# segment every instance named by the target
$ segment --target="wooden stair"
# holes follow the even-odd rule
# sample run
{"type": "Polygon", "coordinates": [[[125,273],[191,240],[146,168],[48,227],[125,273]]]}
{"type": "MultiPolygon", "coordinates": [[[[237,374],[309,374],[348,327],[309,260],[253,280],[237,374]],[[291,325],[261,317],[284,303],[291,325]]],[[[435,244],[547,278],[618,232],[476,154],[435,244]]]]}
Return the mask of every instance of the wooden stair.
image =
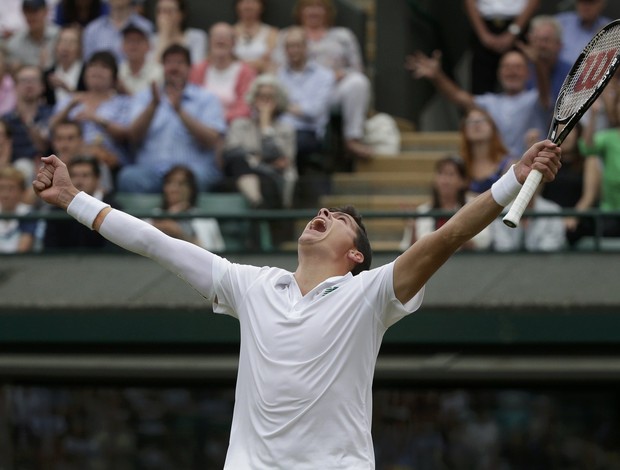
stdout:
{"type": "MultiPolygon", "coordinates": [[[[412,211],[420,204],[428,201],[436,162],[447,155],[458,154],[460,138],[458,132],[418,132],[399,124],[401,130],[402,150],[399,155],[385,156],[377,156],[369,161],[359,161],[355,173],[335,173],[332,178],[332,193],[322,197],[320,203],[322,207],[335,207],[353,204],[363,215],[365,211],[412,211]]],[[[372,218],[364,219],[374,251],[398,251],[405,223],[405,218],[372,218]]],[[[297,230],[300,234],[306,223],[296,224],[297,230]]]]}

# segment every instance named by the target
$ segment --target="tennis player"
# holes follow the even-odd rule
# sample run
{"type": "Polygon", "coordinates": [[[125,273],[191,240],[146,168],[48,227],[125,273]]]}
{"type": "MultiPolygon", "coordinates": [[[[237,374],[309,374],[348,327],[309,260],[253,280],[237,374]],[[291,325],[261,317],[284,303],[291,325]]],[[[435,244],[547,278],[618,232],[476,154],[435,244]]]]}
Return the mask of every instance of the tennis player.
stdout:
{"type": "Polygon", "coordinates": [[[231,435],[225,467],[230,470],[285,469],[373,469],[375,465],[371,435],[372,383],[376,360],[384,332],[394,323],[419,308],[426,283],[434,272],[466,241],[490,224],[513,199],[532,168],[540,169],[546,181],[552,181],[560,166],[560,149],[548,140],[536,144],[488,191],[470,202],[437,231],[418,241],[391,263],[372,269],[370,245],[361,219],[353,208],[323,209],[308,223],[298,241],[298,266],[294,273],[277,268],[234,264],[193,244],[169,237],[145,222],[114,209],[78,190],[72,185],[65,165],[55,156],[45,157],[32,187],[43,200],[64,209],[79,221],[123,248],[155,260],[184,279],[212,304],[214,312],[233,316],[239,320],[241,333],[240,357],[231,435]]]}

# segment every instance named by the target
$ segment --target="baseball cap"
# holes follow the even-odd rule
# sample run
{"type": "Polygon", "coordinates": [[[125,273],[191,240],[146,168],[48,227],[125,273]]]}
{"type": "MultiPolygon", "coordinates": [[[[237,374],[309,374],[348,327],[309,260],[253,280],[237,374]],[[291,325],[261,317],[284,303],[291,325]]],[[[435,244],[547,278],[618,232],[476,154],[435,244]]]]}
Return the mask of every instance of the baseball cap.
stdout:
{"type": "Polygon", "coordinates": [[[141,26],[135,23],[131,22],[123,28],[121,32],[124,37],[127,34],[132,32],[136,32],[141,34],[147,38],[151,37],[150,36],[150,32],[148,30],[141,26]]]}
{"type": "Polygon", "coordinates": [[[29,9],[33,10],[45,8],[47,6],[46,1],[47,0],[23,0],[22,3],[22,9],[29,9]]]}

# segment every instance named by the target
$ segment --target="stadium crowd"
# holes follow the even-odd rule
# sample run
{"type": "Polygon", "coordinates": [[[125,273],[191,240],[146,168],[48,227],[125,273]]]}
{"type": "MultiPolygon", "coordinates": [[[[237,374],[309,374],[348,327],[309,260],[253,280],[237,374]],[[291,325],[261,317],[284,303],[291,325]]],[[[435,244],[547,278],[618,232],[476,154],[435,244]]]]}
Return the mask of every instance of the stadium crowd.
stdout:
{"type": "MultiPolygon", "coordinates": [[[[330,173],[336,168],[354,171],[354,162],[376,157],[365,127],[371,112],[371,85],[365,70],[361,47],[351,30],[335,25],[336,11],[333,0],[299,0],[292,3],[291,25],[280,29],[264,23],[265,0],[235,0],[236,23],[230,24],[214,18],[209,30],[188,26],[189,6],[185,0],[156,0],[152,18],[147,18],[143,2],[132,0],[12,0],[7,6],[11,14],[3,18],[0,45],[0,160],[1,214],[25,214],[32,210],[49,210],[36,200],[29,184],[40,157],[54,152],[67,164],[74,158],[92,157],[98,166],[93,194],[113,199],[113,193],[162,193],[164,174],[178,165],[188,168],[199,192],[239,192],[251,207],[267,209],[316,207],[322,195],[330,193],[330,173]],[[330,150],[327,137],[336,130],[342,143],[337,153],[330,150]],[[330,128],[335,115],[342,123],[330,128]]],[[[516,2],[464,2],[475,37],[472,92],[461,87],[442,70],[440,50],[428,55],[416,50],[405,61],[414,78],[429,80],[463,112],[461,157],[464,163],[467,197],[485,191],[531,143],[545,135],[560,85],[582,45],[610,20],[602,14],[606,0],[576,0],[574,11],[538,16],[539,0],[516,2]]],[[[620,94],[617,79],[583,121],[569,163],[555,182],[535,197],[529,209],[541,212],[560,212],[562,208],[618,210],[618,175],[615,153],[620,94]]],[[[574,245],[584,236],[594,234],[595,224],[587,218],[535,218],[511,232],[497,223],[487,243],[476,244],[474,249],[551,251],[574,245]]],[[[46,223],[0,219],[0,253],[23,252],[52,248],[46,244],[46,223]]],[[[603,236],[620,236],[617,217],[604,219],[603,236]]],[[[407,222],[402,247],[413,241],[414,220],[407,222]]],[[[101,246],[103,241],[87,237],[73,247],[101,246]]],[[[289,230],[281,230],[277,242],[285,240],[289,230]]]]}

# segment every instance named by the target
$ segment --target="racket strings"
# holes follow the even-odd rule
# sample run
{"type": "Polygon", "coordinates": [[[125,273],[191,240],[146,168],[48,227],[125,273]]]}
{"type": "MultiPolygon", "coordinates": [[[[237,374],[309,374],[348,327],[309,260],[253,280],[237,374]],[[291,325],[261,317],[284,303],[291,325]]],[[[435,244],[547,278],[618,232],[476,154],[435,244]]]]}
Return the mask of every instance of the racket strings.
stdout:
{"type": "Polygon", "coordinates": [[[556,119],[563,120],[574,114],[595,94],[601,81],[611,69],[615,69],[620,51],[620,23],[610,28],[602,30],[591,42],[583,52],[583,56],[574,73],[569,74],[566,78],[556,104],[556,119]]]}

